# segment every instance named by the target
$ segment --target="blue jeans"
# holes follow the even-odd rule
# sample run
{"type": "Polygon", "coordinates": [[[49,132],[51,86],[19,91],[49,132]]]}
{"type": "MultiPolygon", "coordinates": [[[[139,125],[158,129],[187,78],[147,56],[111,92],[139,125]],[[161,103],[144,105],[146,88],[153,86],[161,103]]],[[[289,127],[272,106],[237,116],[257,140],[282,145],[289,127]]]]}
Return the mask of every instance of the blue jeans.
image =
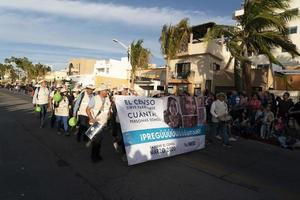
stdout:
{"type": "Polygon", "coordinates": [[[67,133],[68,129],[68,117],[66,116],[56,116],[57,126],[59,132],[61,125],[61,123],[62,121],[63,125],[65,133],[67,133]]]}
{"type": "Polygon", "coordinates": [[[217,134],[218,134],[222,137],[223,141],[223,144],[229,144],[229,140],[228,129],[227,131],[228,126],[227,126],[226,122],[223,122],[221,121],[217,123],[217,134]]]}
{"type": "Polygon", "coordinates": [[[37,105],[41,108],[40,117],[40,127],[44,127],[45,119],[46,119],[47,109],[47,105],[49,104],[40,104],[42,105],[37,105]]]}

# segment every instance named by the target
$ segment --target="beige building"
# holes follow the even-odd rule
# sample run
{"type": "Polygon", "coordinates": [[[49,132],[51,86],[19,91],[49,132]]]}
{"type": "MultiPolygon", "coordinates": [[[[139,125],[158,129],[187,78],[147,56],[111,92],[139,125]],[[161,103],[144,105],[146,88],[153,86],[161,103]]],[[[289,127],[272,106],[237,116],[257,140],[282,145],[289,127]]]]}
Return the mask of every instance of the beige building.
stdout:
{"type": "Polygon", "coordinates": [[[192,32],[190,36],[190,40],[186,49],[181,50],[176,59],[171,60],[170,65],[170,71],[168,79],[169,88],[168,89],[169,92],[179,94],[183,92],[187,92],[193,95],[199,95],[206,89],[213,91],[217,90],[220,87],[233,89],[233,83],[232,77],[233,71],[233,61],[230,57],[230,52],[228,51],[221,38],[220,39],[209,42],[204,41],[204,37],[209,29],[213,27],[216,23],[208,23],[192,27],[192,32]]]}
{"type": "Polygon", "coordinates": [[[74,58],[76,59],[71,59],[68,66],[71,73],[68,75],[89,75],[94,73],[94,65],[96,64],[96,60],[95,59],[79,58],[74,58]]]}

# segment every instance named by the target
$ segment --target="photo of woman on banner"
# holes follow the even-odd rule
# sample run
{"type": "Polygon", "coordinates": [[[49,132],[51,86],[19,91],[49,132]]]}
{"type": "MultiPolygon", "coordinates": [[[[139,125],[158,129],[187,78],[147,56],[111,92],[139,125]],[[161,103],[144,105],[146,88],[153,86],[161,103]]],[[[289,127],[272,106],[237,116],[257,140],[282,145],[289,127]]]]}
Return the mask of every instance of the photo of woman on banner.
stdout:
{"type": "Polygon", "coordinates": [[[182,96],[181,99],[181,104],[182,114],[185,115],[197,115],[196,102],[194,97],[190,96],[182,96]]]}
{"type": "Polygon", "coordinates": [[[204,107],[199,107],[198,110],[198,125],[201,125],[205,123],[206,121],[206,108],[204,107]]]}
{"type": "Polygon", "coordinates": [[[204,101],[205,103],[204,97],[196,97],[196,101],[198,109],[200,107],[204,107],[204,101]]]}
{"type": "Polygon", "coordinates": [[[198,121],[197,114],[197,110],[196,101],[194,97],[190,96],[182,96],[180,100],[181,104],[181,108],[183,117],[183,127],[186,128],[190,128],[196,126],[197,126],[198,121]]]}
{"type": "Polygon", "coordinates": [[[165,111],[164,112],[164,121],[172,128],[178,128],[182,127],[182,117],[180,113],[179,106],[177,99],[174,97],[168,97],[167,102],[167,107],[165,111]]]}

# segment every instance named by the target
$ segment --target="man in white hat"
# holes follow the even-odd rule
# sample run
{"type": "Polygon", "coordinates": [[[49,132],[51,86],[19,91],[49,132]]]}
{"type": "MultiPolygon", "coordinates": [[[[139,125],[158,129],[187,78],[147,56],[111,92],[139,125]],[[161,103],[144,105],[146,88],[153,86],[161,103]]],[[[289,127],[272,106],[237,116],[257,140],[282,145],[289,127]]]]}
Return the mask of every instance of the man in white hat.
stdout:
{"type": "Polygon", "coordinates": [[[50,93],[49,89],[47,87],[47,82],[44,80],[43,80],[39,82],[40,87],[37,87],[34,94],[33,98],[33,102],[34,106],[38,105],[41,109],[40,116],[40,128],[42,128],[44,127],[44,123],[46,118],[47,111],[47,107],[49,104],[49,108],[51,106],[50,103],[50,96],[49,98],[50,93]]]}
{"type": "Polygon", "coordinates": [[[82,137],[83,136],[85,140],[88,137],[82,135],[88,130],[89,124],[89,120],[88,116],[86,112],[86,109],[88,105],[90,100],[93,96],[93,92],[95,88],[93,85],[88,85],[84,88],[86,89],[80,94],[75,103],[73,111],[73,117],[77,117],[78,119],[79,129],[77,135],[77,141],[80,142],[82,137]]]}
{"type": "Polygon", "coordinates": [[[96,89],[95,91],[96,95],[90,99],[90,101],[87,107],[86,111],[88,115],[90,123],[94,123],[97,122],[102,125],[102,128],[100,132],[95,135],[92,141],[92,143],[91,158],[93,162],[97,162],[102,160],[101,153],[101,145],[103,138],[104,131],[103,127],[106,127],[111,110],[111,103],[108,94],[108,89],[106,86],[102,85],[102,86],[96,89]]]}

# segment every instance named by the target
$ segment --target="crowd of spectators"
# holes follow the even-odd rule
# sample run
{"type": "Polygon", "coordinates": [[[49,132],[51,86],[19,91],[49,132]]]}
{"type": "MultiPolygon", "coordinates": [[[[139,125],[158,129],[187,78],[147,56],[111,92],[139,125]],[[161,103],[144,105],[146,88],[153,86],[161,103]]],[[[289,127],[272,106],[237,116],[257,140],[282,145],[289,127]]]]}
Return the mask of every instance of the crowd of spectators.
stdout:
{"type": "Polygon", "coordinates": [[[299,142],[300,108],[300,99],[296,103],[291,99],[289,93],[285,92],[282,97],[276,96],[272,93],[268,91],[254,93],[249,97],[243,92],[232,91],[232,92],[225,94],[220,92],[216,97],[213,93],[205,92],[206,100],[206,108],[208,127],[208,142],[212,142],[212,137],[215,136],[218,138],[224,137],[224,130],[226,134],[230,139],[232,135],[256,139],[267,142],[278,143],[281,147],[293,149],[297,143],[298,146],[299,142]],[[220,107],[222,100],[224,95],[224,103],[228,110],[228,115],[226,119],[216,118],[217,116],[214,111],[216,105],[220,107]],[[222,121],[223,125],[219,126],[222,121]]]}

